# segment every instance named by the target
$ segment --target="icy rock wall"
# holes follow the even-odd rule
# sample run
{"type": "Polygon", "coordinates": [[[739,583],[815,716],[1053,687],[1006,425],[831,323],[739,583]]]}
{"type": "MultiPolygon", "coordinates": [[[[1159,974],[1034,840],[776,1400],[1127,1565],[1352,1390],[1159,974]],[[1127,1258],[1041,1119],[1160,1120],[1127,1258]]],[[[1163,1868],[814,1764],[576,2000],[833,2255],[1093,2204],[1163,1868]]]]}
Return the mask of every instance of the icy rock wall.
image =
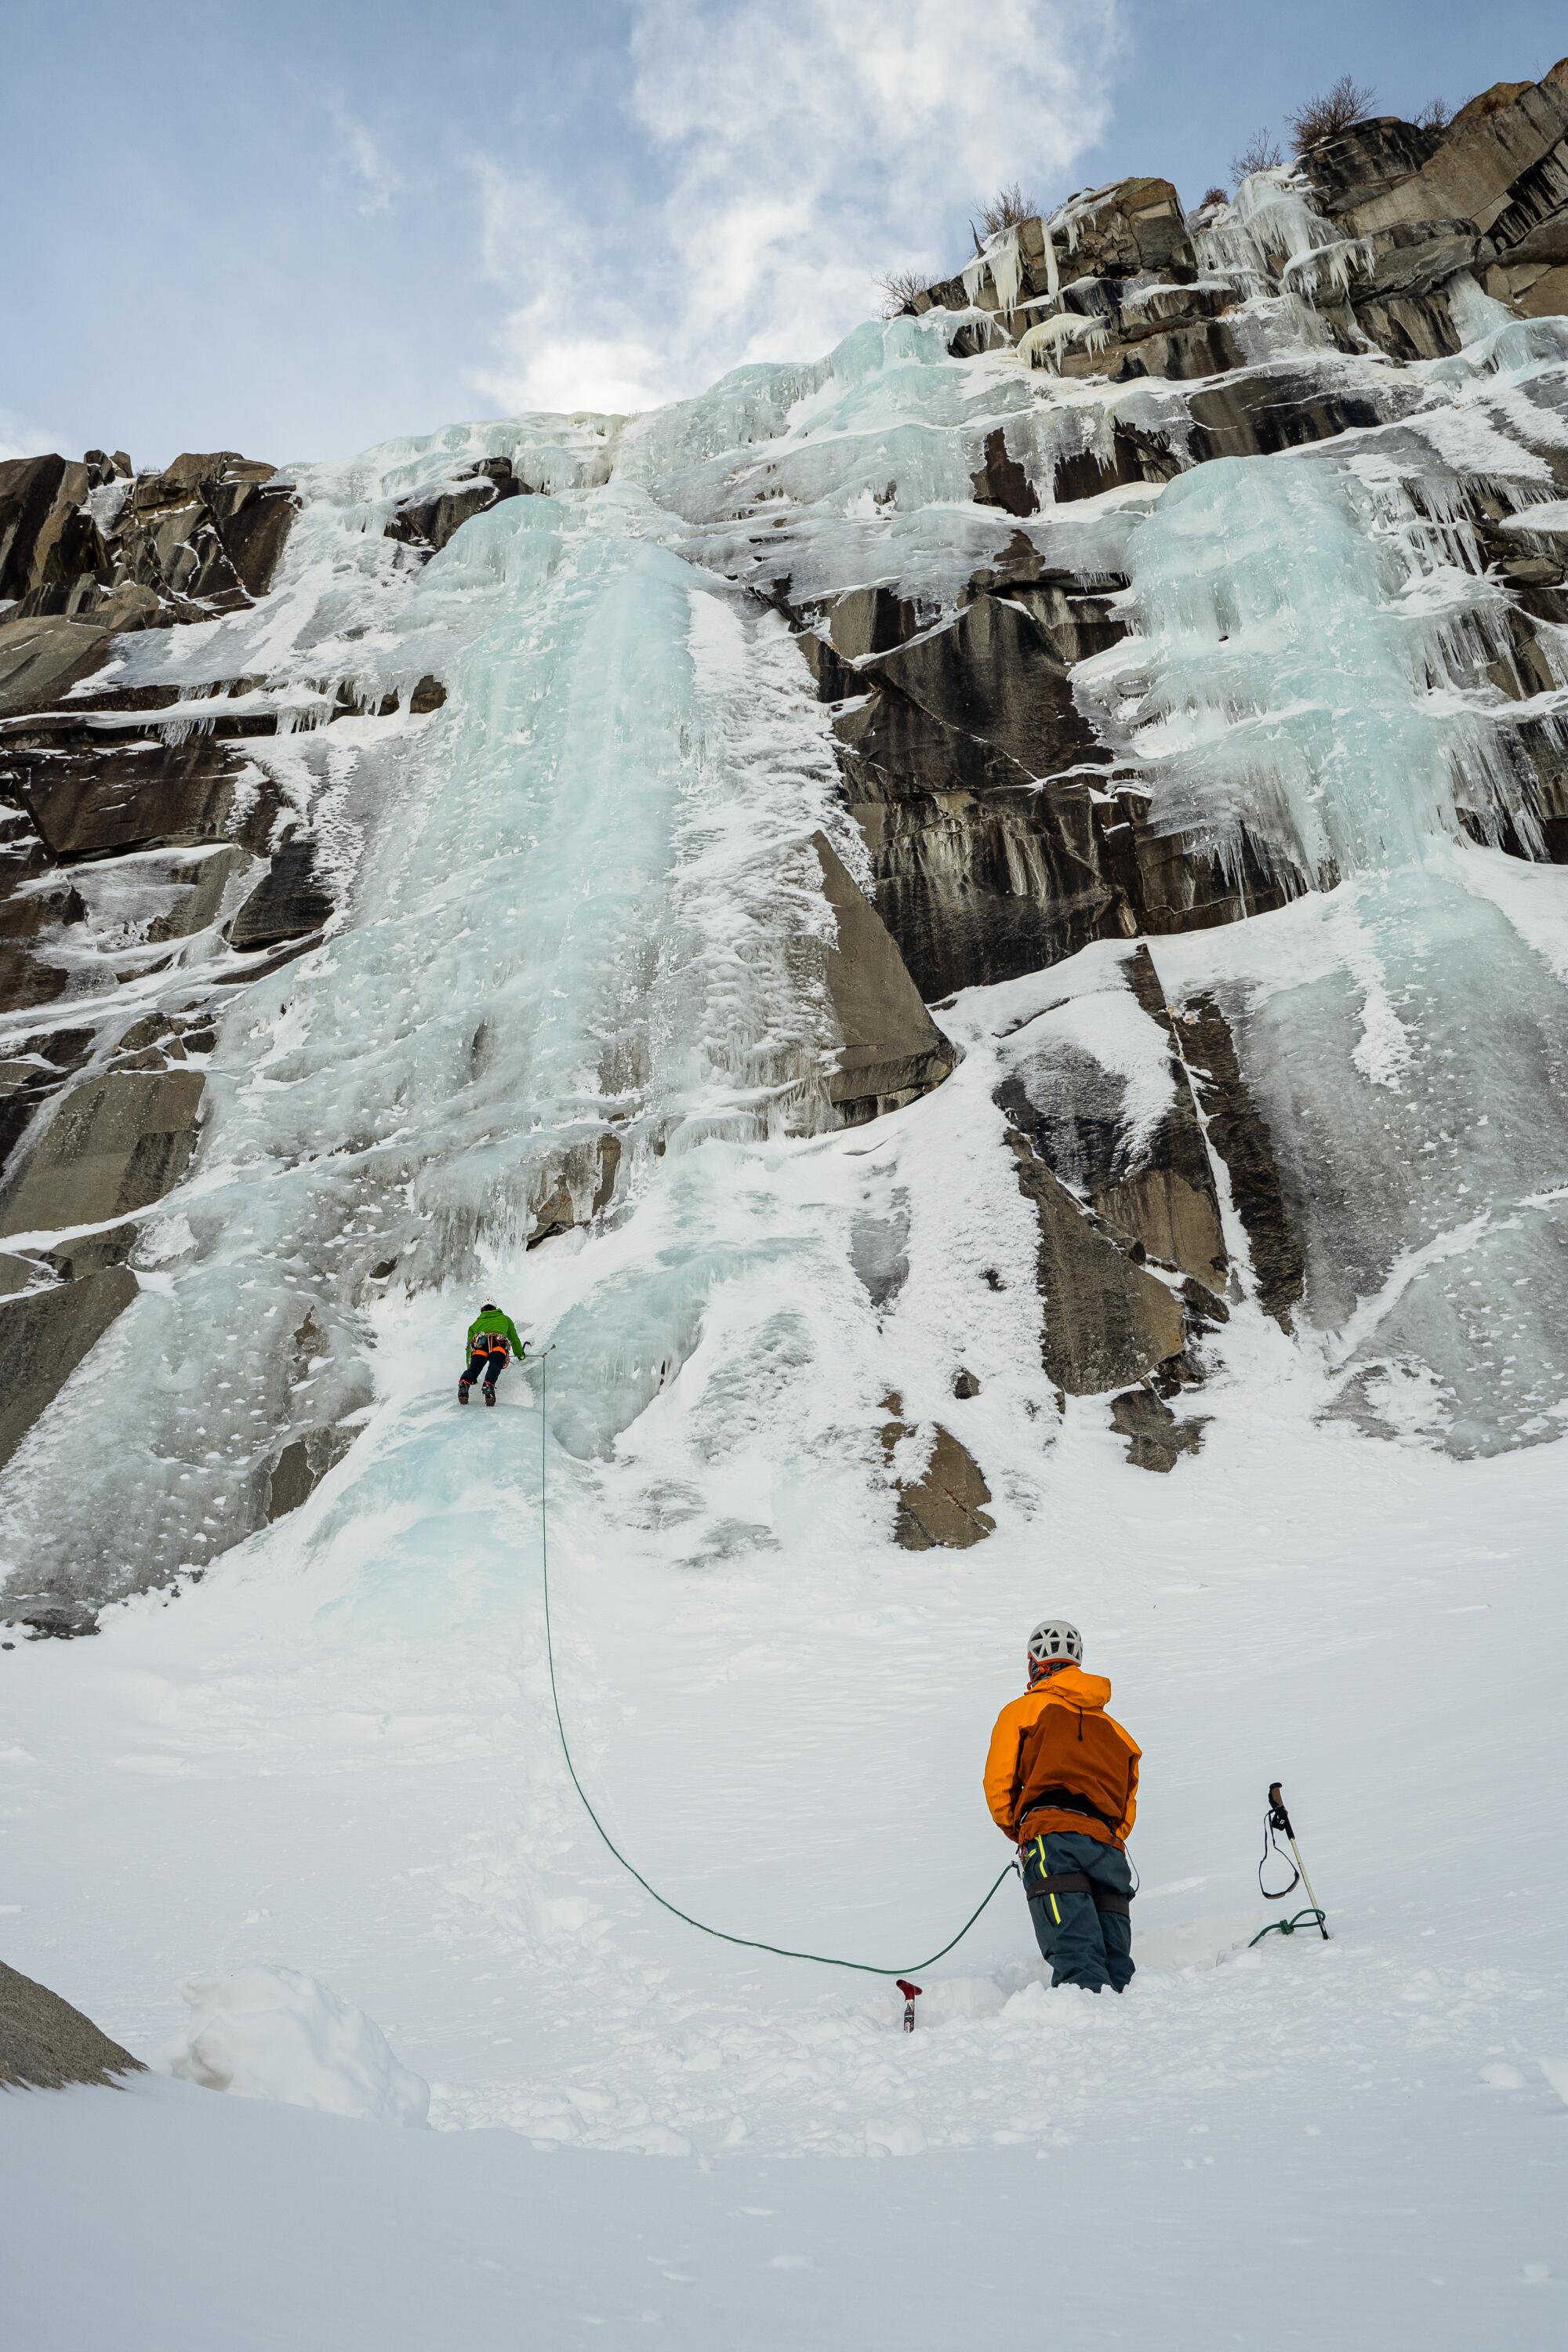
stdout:
{"type": "MultiPolygon", "coordinates": [[[[1293,890],[1328,891],[1304,971],[1285,957],[1268,979],[1230,995],[1243,1067],[1268,1116],[1308,1260],[1305,1313],[1321,1335],[1342,1408],[1380,1425],[1417,1426],[1463,1454],[1554,1433],[1568,1414],[1568,997],[1558,974],[1487,897],[1488,868],[1468,835],[1540,849],[1540,833],[1521,795],[1521,701],[1494,682],[1510,652],[1501,589],[1485,572],[1458,486],[1435,465],[1407,484],[1379,461],[1321,451],[1291,459],[1219,461],[1174,482],[1130,546],[1129,638],[1079,670],[1078,686],[1148,785],[1152,826],[1186,836],[1237,866],[1246,846],[1293,890]]],[[[1567,667],[1540,702],[1558,726],[1567,667]]]]}
{"type": "MultiPolygon", "coordinates": [[[[381,1268],[416,1286],[479,1276],[477,1251],[520,1256],[545,1203],[564,1189],[580,1215],[704,1143],[828,1126],[826,1080],[837,1039],[821,976],[831,925],[811,835],[840,824],[825,723],[784,624],[662,545],[661,519],[631,486],[513,499],[472,520],[401,594],[376,525],[410,468],[395,453],[369,499],[363,468],[303,473],[289,582],[247,643],[192,646],[197,676],[254,665],[289,625],[294,667],[347,666],[373,688],[440,656],[449,687],[444,712],[388,747],[334,745],[310,783],[340,835],[361,841],[352,915],[321,953],[253,985],[223,1025],[198,1178],[142,1239],[142,1291],[8,1475],[12,1555],[26,1581],[96,1594],[201,1566],[264,1516],[283,1442],[319,1432],[339,1451],[371,1393],[362,1314],[381,1268]],[[95,1442],[130,1388],[140,1408],[110,1454],[95,1442]]],[[[658,1374],[691,1343],[691,1310],[714,1276],[691,1249],[620,1326],[619,1355],[658,1374]]],[[[128,657],[150,669],[184,648],[146,645],[128,657]]],[[[623,1391],[598,1381],[600,1421],[623,1391]]]]}
{"type": "MultiPolygon", "coordinates": [[[[780,551],[804,592],[891,562],[913,605],[937,618],[959,607],[973,570],[1007,548],[1011,520],[966,500],[1001,413],[1048,471],[1058,422],[1015,370],[973,375],[951,358],[949,320],[867,326],[815,367],[743,370],[697,401],[644,420],[526,419],[451,431],[287,475],[298,509],[277,587],[256,607],[116,643],[93,688],[133,708],[143,742],[201,751],[216,730],[244,766],[233,793],[305,841],[331,917],[325,942],[270,971],[234,951],[233,893],[172,960],[96,938],[75,963],[83,1000],[116,1034],[132,982],[139,1008],[204,1000],[218,1009],[195,1171],[134,1238],[135,1297],[5,1474],[13,1605],[35,1610],[64,1590],[83,1601],[200,1569],[263,1518],[295,1505],[363,1426],[373,1390],[373,1313],[385,1290],[481,1281],[540,1234],[650,1199],[641,1255],[595,1286],[566,1331],[580,1378],[561,1384],[558,1427],[570,1448],[602,1453],[671,1379],[740,1277],[788,1259],[814,1304],[730,1321],[735,1349],[798,1372],[843,1337],[809,1327],[825,1297],[873,1320],[843,1234],[827,1252],[798,1219],[731,1214],[749,1180],[722,1149],[834,1124],[829,1079],[840,1036],[822,983],[833,922],[811,836],[820,830],[863,879],[867,856],[841,803],[829,720],[777,598],[780,551]],[[94,1441],[130,1384],[144,1401],[124,1446],[107,1457],[94,1441]]],[[[718,1445],[753,1412],[754,1378],[711,1376],[718,1445]]],[[[13,1232],[20,1266],[41,1265],[58,1234],[13,1232]]],[[[839,1397],[827,1421],[860,1449],[839,1397]]]]}
{"type": "MultiPolygon", "coordinates": [[[[0,1486],[18,1592],[109,1592],[201,1567],[265,1516],[297,1504],[371,1414],[384,1301],[505,1287],[526,1244],[594,1223],[593,1259],[558,1294],[557,1435],[634,1525],[689,1524],[702,1558],[768,1541],[822,1496],[873,1493],[875,1401],[911,1381],[891,1338],[960,1213],[913,1179],[807,1181],[797,1156],[834,1123],[820,827],[933,999],[1142,937],[1138,1003],[1169,1056],[1168,996],[1197,1004],[1276,1224],[1287,1313],[1305,1259],[1304,1329],[1341,1409],[1471,1452],[1553,1433],[1562,1395],[1553,1219],[1562,1170],[1554,894],[1506,882],[1568,842],[1565,358],[1561,323],[1511,313],[1513,195],[1500,187],[1487,221],[1361,218],[1354,162],[1258,178],[1193,224],[1163,181],[1088,192],[903,317],[858,329],[821,362],[739,369],[706,394],[641,419],[526,418],[459,427],[258,486],[293,521],[270,593],[184,598],[178,625],[114,638],[89,710],[65,688],[9,769],[52,1024],[92,1040],[86,1076],[183,1055],[204,1108],[197,1159],[126,1202],[113,1234],[10,1230],[28,1314],[65,1263],[119,1314],[0,1486]],[[166,864],[64,876],[133,804],[166,864]],[[165,861],[199,856],[199,890],[165,861]]],[[[1078,1394],[1105,1386],[1087,1300],[1130,1284],[1160,1310],[1114,1375],[1176,1389],[1202,1374],[1180,1282],[1227,1273],[1184,1077],[1181,1180],[1205,1206],[1203,1247],[1167,1251],[1143,1212],[1176,1165],[1166,1119],[1133,1118],[1116,1038],[1086,1013],[1033,1048],[1027,1096],[1059,1260],[1087,1254],[1079,1347],[1022,1213],[977,1174],[969,1213],[994,1231],[1020,1411],[1046,1363],[1078,1394]],[[1066,1129],[1115,1137],[1078,1165],[1066,1129]]],[[[461,1465],[410,1432],[359,1478],[393,1512],[461,1497],[461,1465]]],[[[22,1181],[47,1167],[54,1065],[16,1028],[38,1110],[22,1141],[22,1181]]],[[[996,1051],[1002,999],[953,1014],[979,1062],[996,1051]]],[[[994,1100],[967,1087],[970,1159],[1004,1144],[994,1100]]],[[[954,1291],[951,1339],[967,1352],[974,1302],[954,1291]]]]}

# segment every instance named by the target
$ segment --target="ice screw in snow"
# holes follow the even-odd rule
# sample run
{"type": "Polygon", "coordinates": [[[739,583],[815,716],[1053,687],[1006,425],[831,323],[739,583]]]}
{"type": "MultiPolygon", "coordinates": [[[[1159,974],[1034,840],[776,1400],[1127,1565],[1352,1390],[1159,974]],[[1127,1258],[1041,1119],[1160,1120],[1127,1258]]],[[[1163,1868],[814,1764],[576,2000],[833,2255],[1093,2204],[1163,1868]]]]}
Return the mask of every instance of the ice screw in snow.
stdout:
{"type": "Polygon", "coordinates": [[[897,1990],[905,1996],[903,2017],[903,2032],[911,2033],[915,2025],[915,2000],[921,1995],[922,1989],[906,1979],[897,1979],[897,1990]]]}

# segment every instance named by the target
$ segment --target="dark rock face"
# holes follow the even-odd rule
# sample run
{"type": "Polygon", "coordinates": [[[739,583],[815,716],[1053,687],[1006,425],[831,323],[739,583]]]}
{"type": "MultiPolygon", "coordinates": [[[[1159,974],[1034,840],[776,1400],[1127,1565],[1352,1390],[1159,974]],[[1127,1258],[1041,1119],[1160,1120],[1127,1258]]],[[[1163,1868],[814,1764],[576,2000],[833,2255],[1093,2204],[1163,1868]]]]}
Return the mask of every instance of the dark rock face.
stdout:
{"type": "Polygon", "coordinates": [[[332,1428],[317,1428],[290,1442],[281,1451],[268,1472],[265,1516],[269,1524],[302,1506],[326,1474],[349,1449],[353,1433],[332,1428]]]}
{"type": "MultiPolygon", "coordinates": [[[[0,1399],[0,1465],[6,1461],[97,1340],[137,1294],[135,1276],[118,1265],[0,1300],[0,1359],[6,1377],[0,1399]]],[[[0,1268],[36,1280],[37,1269],[11,1257],[0,1260],[0,1268]]]]}
{"type": "Polygon", "coordinates": [[[1223,315],[1235,305],[1228,289],[1207,285],[1132,281],[1108,277],[1081,278],[1063,289],[1059,299],[1063,316],[1084,319],[1095,331],[1091,338],[1065,343],[1054,356],[1054,370],[1066,378],[1105,378],[1119,383],[1152,377],[1176,381],[1218,373],[1243,366],[1247,358],[1223,315]]]}
{"type": "Polygon", "coordinates": [[[466,520],[504,499],[529,492],[531,486],[516,478],[508,457],[487,458],[436,496],[405,499],[385,529],[385,537],[434,553],[445,546],[466,520]]]}
{"type": "Polygon", "coordinates": [[[1535,84],[1500,86],[1462,110],[1413,171],[1394,173],[1388,168],[1394,146],[1433,136],[1392,124],[1380,154],[1365,146],[1359,159],[1350,145],[1353,131],[1313,152],[1305,161],[1315,187],[1331,183],[1332,209],[1350,235],[1364,235],[1395,222],[1421,222],[1464,216],[1490,237],[1499,259],[1563,202],[1561,191],[1552,203],[1554,152],[1568,134],[1568,59],[1562,60],[1535,84]]]}
{"type": "Polygon", "coordinates": [[[1092,940],[1206,928],[1283,903],[1282,886],[1247,857],[1237,874],[1181,840],[1151,831],[1144,791],[1118,782],[1106,751],[1072,697],[1071,667],[1123,634],[1109,595],[1043,567],[1029,549],[1003,585],[985,584],[948,626],[915,637],[912,614],[868,591],[840,599],[828,616],[832,642],[808,632],[801,639],[825,699],[847,706],[835,722],[848,802],[868,844],[879,911],[927,1001],[1052,964],[1092,940]],[[867,650],[845,658],[844,643],[867,650]]]}
{"type": "Polygon", "coordinates": [[[826,956],[826,983],[844,1043],[828,1090],[830,1098],[847,1123],[856,1124],[909,1102],[941,1082],[953,1067],[953,1051],[935,1024],[877,911],[858,889],[824,835],[812,838],[822,870],[825,893],[837,919],[837,938],[826,956]]]}
{"type": "Polygon", "coordinates": [[[1145,1013],[1168,1041],[1169,1107],[1152,1131],[1130,1146],[1118,1117],[1118,1092],[1092,1062],[1078,1072],[1047,1051],[1032,1091],[1033,1070],[1026,1057],[998,1092],[998,1103],[1035,1152],[1127,1246],[1214,1291],[1224,1289],[1229,1268],[1208,1152],[1184,1066],[1178,1056],[1170,1013],[1147,948],[1139,947],[1122,965],[1128,985],[1145,1013]]]}
{"type": "MultiPolygon", "coordinates": [[[[942,1425],[936,1426],[930,1462],[919,1479],[900,1484],[895,1537],[901,1549],[912,1550],[969,1548],[994,1531],[995,1523],[984,1507],[992,1498],[989,1486],[967,1449],[942,1425]]],[[[891,1391],[883,1401],[883,1409],[893,1417],[882,1425],[880,1437],[885,1461],[891,1463],[897,1445],[912,1433],[900,1418],[903,1409],[901,1399],[891,1391]]]]}
{"type": "Polygon", "coordinates": [[[1101,601],[1069,597],[1059,583],[1043,578],[1032,588],[1016,585],[1007,595],[983,595],[965,606],[950,626],[868,658],[858,669],[857,685],[891,688],[900,704],[911,706],[958,733],[977,739],[1013,763],[1021,779],[1029,782],[1080,759],[1100,763],[1106,755],[1074,705],[1068,674],[1071,665],[1120,635],[1101,601]]]}
{"type": "Polygon", "coordinates": [[[0,2088],[53,2089],[74,2084],[106,2085],[128,2073],[146,2071],[142,2063],[104,2034],[82,2013],[45,1987],[0,1962],[0,2088]]]}
{"type": "Polygon", "coordinates": [[[110,630],[93,622],[55,618],[15,619],[0,619],[0,719],[44,707],[65,695],[79,680],[100,667],[106,657],[110,641],[110,630]]]}
{"type": "MultiPolygon", "coordinates": [[[[1169,180],[1143,177],[1116,182],[1075,200],[1067,227],[1057,231],[1056,264],[1058,279],[1131,278],[1142,273],[1187,281],[1195,274],[1195,260],[1179,196],[1169,180]]],[[[1044,222],[1037,216],[1022,223],[1017,233],[1021,299],[1044,297],[1050,289],[1044,222]]],[[[932,308],[964,309],[972,303],[994,313],[1000,310],[1000,299],[989,278],[983,278],[972,298],[962,275],[934,285],[915,298],[910,307],[918,313],[932,308]]]]}
{"type": "Polygon", "coordinates": [[[1233,1202],[1247,1236],[1261,1303],[1287,1331],[1291,1328],[1290,1309],[1303,1295],[1305,1265],[1300,1243],[1289,1213],[1267,1125],[1241,1074],[1229,1024],[1215,999],[1206,993],[1191,998],[1177,1013],[1176,1024],[1186,1063],[1194,1078],[1210,1142],[1226,1166],[1233,1202]]]}
{"type": "Polygon", "coordinates": [[[0,597],[17,600],[7,626],[46,616],[99,620],[106,628],[123,629],[188,619],[207,619],[251,602],[269,586],[297,505],[290,489],[273,481],[275,468],[229,452],[184,455],[163,473],[132,477],[128,459],[92,452],[78,465],[55,455],[0,464],[0,597]],[[89,496],[107,491],[118,494],[89,510],[89,496]]]}
{"type": "Polygon", "coordinates": [[[1393,394],[1382,411],[1364,393],[1343,391],[1331,368],[1302,369],[1260,371],[1223,384],[1205,384],[1187,400],[1188,455],[1194,465],[1222,457],[1273,455],[1376,425],[1407,402],[1414,406],[1414,392],[1393,394]]]}
{"type": "Polygon", "coordinates": [[[1179,1419],[1151,1388],[1140,1385],[1112,1399],[1110,1410],[1112,1427],[1130,1439],[1126,1458],[1131,1465],[1159,1473],[1170,1473],[1183,1454],[1201,1451],[1205,1420],[1202,1417],[1179,1419]]]}
{"type": "Polygon", "coordinates": [[[987,436],[983,465],[973,477],[973,491],[976,503],[992,505],[1022,518],[1038,512],[1039,499],[1023,464],[1006,450],[1005,428],[999,425],[987,436]]]}
{"type": "MultiPolygon", "coordinates": [[[[232,838],[237,788],[252,781],[244,758],[229,745],[200,734],[179,745],[154,744],[130,756],[109,748],[84,729],[16,731],[0,743],[0,789],[9,792],[34,822],[52,860],[63,865],[162,845],[187,845],[232,838]]],[[[261,827],[253,819],[242,830],[253,842],[261,827]]]]}
{"type": "Polygon", "coordinates": [[[1108,875],[1088,788],[1053,776],[1059,768],[1102,765],[1107,756],[1074,705],[1068,680],[1070,664],[1119,635],[1103,596],[1073,595],[1037,565],[1035,583],[974,599],[947,629],[868,655],[853,667],[808,637],[822,690],[829,700],[868,698],[836,720],[849,803],[866,836],[875,874],[877,906],[921,993],[929,999],[1041,966],[1093,937],[1137,926],[1120,913],[1121,890],[1108,875]]]}
{"type": "Polygon", "coordinates": [[[1197,1343],[1228,1316],[1220,1296],[1230,1269],[1203,1127],[1163,992],[1146,947],[1091,967],[1090,984],[1020,1024],[999,1040],[1003,1076],[996,1089],[1021,1189],[1036,1209],[1039,1235],[1036,1275],[1043,1306],[1043,1365],[1064,1394],[1106,1394],[1137,1382],[1148,1443],[1129,1456],[1138,1466],[1158,1466],[1150,1450],[1173,1418],[1152,1398],[1171,1396],[1204,1379],[1197,1343]],[[1142,1049],[1128,1062],[1131,1043],[1124,999],[1130,994],[1149,1027],[1142,1049]],[[1099,1034],[1117,1040],[1115,1065],[1100,1062],[1083,1041],[1099,1034]],[[1163,1109],[1158,1104],[1159,1072],[1167,1089],[1163,1109]],[[1055,1021],[1066,1009],[1074,1015],[1064,1030],[1055,1021]],[[1140,1074],[1134,1095],[1126,1070],[1140,1074]]]}
{"type": "Polygon", "coordinates": [[[1039,1225],[1037,1282],[1046,1307],[1042,1363],[1054,1382],[1068,1394],[1099,1394],[1141,1379],[1156,1365],[1183,1353],[1186,1333],[1182,1305],[1171,1289],[1131,1258],[1033,1152],[1026,1138],[1014,1132],[1007,1138],[1017,1165],[1019,1188],[1036,1209],[1039,1225]]]}
{"type": "Polygon", "coordinates": [[[1385,116],[1363,120],[1310,147],[1302,160],[1317,208],[1335,219],[1359,206],[1371,203],[1422,169],[1440,142],[1440,134],[1394,117],[1385,116]]]}
{"type": "Polygon", "coordinates": [[[205,1080],[196,1071],[165,1066],[143,1070],[121,1068],[80,1084],[62,1096],[0,1200],[0,1233],[10,1234],[115,1220],[149,1205],[180,1180],[193,1152],[205,1080]]]}
{"type": "Polygon", "coordinates": [[[1180,199],[1173,184],[1162,177],[1136,176],[1114,183],[1075,203],[1068,233],[1068,252],[1061,276],[1129,277],[1150,272],[1180,280],[1196,263],[1180,199]]]}
{"type": "Polygon", "coordinates": [[[1373,257],[1371,285],[1352,290],[1358,322],[1396,358],[1425,357],[1457,347],[1457,337],[1442,332],[1441,281],[1455,269],[1475,266],[1487,290],[1531,317],[1561,311],[1568,299],[1568,252],[1563,218],[1568,201],[1568,60],[1563,60],[1535,83],[1501,83],[1469,102],[1441,134],[1386,117],[1358,124],[1310,150],[1303,162],[1316,204],[1352,236],[1370,238],[1373,257]],[[1437,298],[1415,310],[1408,299],[1436,290],[1437,298]],[[1386,311],[1385,296],[1405,297],[1386,311]]]}
{"type": "Polygon", "coordinates": [[[321,929],[332,915],[332,900],[319,878],[315,845],[308,835],[291,834],[274,853],[266,877],[242,905],[229,927],[229,943],[240,951],[252,951],[304,937],[321,929]]]}

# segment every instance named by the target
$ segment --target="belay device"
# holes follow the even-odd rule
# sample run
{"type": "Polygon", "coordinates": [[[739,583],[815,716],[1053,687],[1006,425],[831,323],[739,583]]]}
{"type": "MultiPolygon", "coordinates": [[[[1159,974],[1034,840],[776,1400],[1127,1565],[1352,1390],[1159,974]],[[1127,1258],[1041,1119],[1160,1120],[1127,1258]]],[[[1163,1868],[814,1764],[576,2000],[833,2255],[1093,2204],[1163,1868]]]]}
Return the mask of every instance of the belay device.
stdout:
{"type": "Polygon", "coordinates": [[[1259,1891],[1268,1902],[1286,1900],[1299,1884],[1306,1889],[1310,1906],[1289,1918],[1271,1922],[1249,1941],[1249,1949],[1269,1933],[1279,1932],[1287,1937],[1310,1921],[1316,1926],[1324,1942],[1329,1940],[1324,1910],[1319,1906],[1298,1845],[1289,1815],[1284,1802],[1280,1783],[1269,1783],[1263,1850],[1258,1865],[1259,1891]],[[1271,1891],[1264,1883],[1264,1874],[1271,1851],[1292,1870],[1286,1885],[1271,1891]],[[1289,1842],[1293,1866],[1279,1844],[1279,1833],[1282,1832],[1289,1842]]]}

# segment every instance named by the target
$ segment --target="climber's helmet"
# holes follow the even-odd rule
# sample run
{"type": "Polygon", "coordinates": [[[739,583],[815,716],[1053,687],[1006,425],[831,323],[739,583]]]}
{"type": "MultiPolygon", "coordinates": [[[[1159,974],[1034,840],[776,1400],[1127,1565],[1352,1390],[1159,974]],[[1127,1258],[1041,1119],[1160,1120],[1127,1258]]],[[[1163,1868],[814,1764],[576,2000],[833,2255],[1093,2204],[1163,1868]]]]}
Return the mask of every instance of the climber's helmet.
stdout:
{"type": "Polygon", "coordinates": [[[1027,1653],[1031,1666],[1036,1668],[1048,1664],[1082,1664],[1082,1638],[1077,1628],[1065,1621],[1048,1620],[1037,1624],[1028,1640],[1027,1653]]]}

